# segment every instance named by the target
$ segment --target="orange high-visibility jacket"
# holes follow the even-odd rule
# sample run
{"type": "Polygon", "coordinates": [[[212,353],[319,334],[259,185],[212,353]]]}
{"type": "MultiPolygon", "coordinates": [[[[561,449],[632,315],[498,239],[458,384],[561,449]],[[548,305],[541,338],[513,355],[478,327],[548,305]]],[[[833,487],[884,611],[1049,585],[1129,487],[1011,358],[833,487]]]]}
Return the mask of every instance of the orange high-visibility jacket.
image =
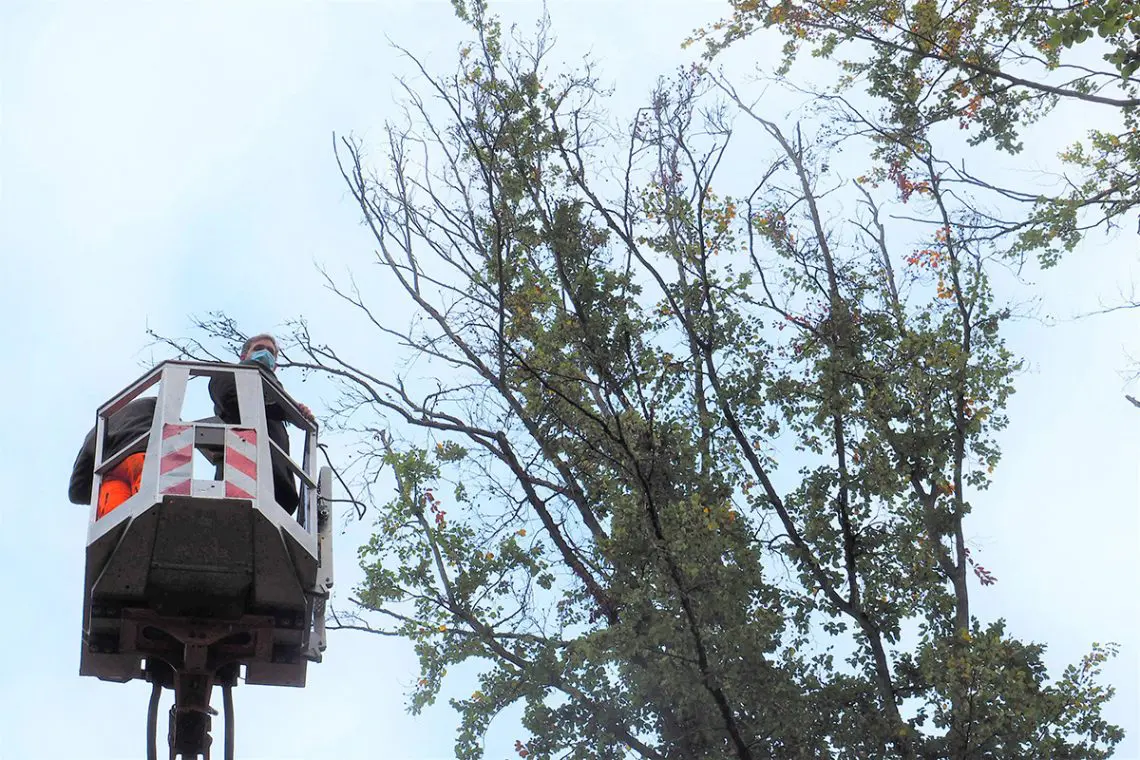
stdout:
{"type": "MultiPolygon", "coordinates": [[[[112,415],[108,420],[104,454],[104,461],[140,435],[150,430],[155,412],[156,398],[149,397],[134,400],[121,410],[112,415]]],[[[94,474],[95,438],[96,430],[93,426],[87,435],[73,466],[69,488],[69,500],[76,504],[87,504],[91,503],[94,474]]]]}

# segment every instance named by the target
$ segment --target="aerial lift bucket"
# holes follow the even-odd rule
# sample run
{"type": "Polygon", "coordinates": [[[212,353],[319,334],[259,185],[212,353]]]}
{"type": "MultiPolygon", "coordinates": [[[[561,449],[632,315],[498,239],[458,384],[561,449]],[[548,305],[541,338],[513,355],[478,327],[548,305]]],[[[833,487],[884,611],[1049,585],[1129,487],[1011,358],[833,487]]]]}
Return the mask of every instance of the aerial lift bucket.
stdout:
{"type": "Polygon", "coordinates": [[[95,473],[87,543],[80,675],[120,682],[143,678],[153,684],[148,723],[148,760],[156,760],[157,708],[163,687],[175,692],[168,733],[171,760],[210,758],[211,694],[214,684],[223,686],[226,721],[225,758],[233,758],[232,690],[244,666],[246,684],[305,686],[307,662],[320,662],[325,645],[325,604],[332,585],[331,468],[317,468],[317,430],[288,395],[255,366],[167,360],[99,408],[96,426],[95,473]],[[228,426],[216,418],[183,421],[181,413],[190,377],[234,375],[240,413],[239,423],[228,426]],[[112,453],[104,450],[107,418],[157,384],[156,412],[150,431],[112,453]],[[139,492],[99,518],[96,503],[102,478],[129,455],[145,452],[139,492]],[[306,433],[301,465],[285,454],[267,434],[266,403],[279,405],[288,420],[306,433]],[[300,503],[294,516],[278,505],[274,495],[271,457],[282,457],[300,483],[300,503]],[[194,473],[193,453],[196,448],[217,466],[213,473],[194,473]]]}

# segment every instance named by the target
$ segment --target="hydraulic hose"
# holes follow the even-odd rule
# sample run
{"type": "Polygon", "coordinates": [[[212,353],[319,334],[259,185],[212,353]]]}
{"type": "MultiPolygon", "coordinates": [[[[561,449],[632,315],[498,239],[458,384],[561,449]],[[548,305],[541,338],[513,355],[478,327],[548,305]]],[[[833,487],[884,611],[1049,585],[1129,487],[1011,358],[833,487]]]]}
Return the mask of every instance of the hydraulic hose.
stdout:
{"type": "Polygon", "coordinates": [[[228,684],[223,684],[223,705],[225,728],[224,753],[224,760],[234,760],[234,736],[235,730],[234,723],[233,706],[232,685],[228,684]]]}
{"type": "Polygon", "coordinates": [[[149,703],[147,723],[147,760],[158,760],[157,749],[157,728],[158,710],[162,689],[161,683],[156,679],[152,685],[152,692],[149,703]]]}

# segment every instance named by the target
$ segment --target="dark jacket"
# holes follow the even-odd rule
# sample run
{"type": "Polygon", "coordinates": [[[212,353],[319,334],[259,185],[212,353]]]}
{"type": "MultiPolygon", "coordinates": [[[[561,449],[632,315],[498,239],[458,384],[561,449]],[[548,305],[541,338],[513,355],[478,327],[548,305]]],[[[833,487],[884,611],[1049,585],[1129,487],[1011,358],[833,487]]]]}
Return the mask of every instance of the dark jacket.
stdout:
{"type": "MultiPolygon", "coordinates": [[[[215,413],[225,424],[238,424],[240,420],[235,377],[230,373],[210,379],[209,392],[214,404],[215,413]]],[[[278,503],[292,515],[300,502],[295,478],[283,457],[273,451],[271,457],[275,496],[278,503]]],[[[266,405],[268,435],[286,454],[290,453],[288,436],[284,423],[286,419],[284,410],[275,401],[266,405]]],[[[262,374],[283,391],[283,386],[274,374],[263,369],[262,374]]],[[[261,367],[257,362],[248,359],[240,364],[261,367]]]]}
{"type": "MultiPolygon", "coordinates": [[[[156,397],[135,399],[108,419],[103,458],[107,459],[140,435],[149,431],[152,424],[156,406],[156,397]]],[[[94,426],[87,435],[74,464],[69,487],[69,500],[76,504],[90,504],[94,477],[96,428],[94,426]]]]}

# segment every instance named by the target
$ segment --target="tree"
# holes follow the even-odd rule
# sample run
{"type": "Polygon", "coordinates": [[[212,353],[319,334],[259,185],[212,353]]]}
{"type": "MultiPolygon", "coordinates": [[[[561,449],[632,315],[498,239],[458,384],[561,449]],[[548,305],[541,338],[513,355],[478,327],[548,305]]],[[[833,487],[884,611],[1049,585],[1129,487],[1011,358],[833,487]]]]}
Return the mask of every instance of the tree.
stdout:
{"type": "MultiPolygon", "coordinates": [[[[404,352],[404,371],[314,338],[305,320],[296,321],[289,364],[338,379],[344,395],[328,423],[361,438],[369,491],[381,464],[396,484],[360,557],[366,577],[343,624],[413,640],[423,673],[410,699],[415,712],[434,701],[449,670],[465,662],[483,669],[471,697],[452,702],[461,715],[456,757],[482,757],[481,738],[493,718],[513,703],[523,705],[522,758],[1107,757],[1123,733],[1099,716],[1113,690],[1096,682],[1113,645],[1100,646],[1056,680],[1045,673],[1042,650],[970,615],[970,586],[997,580],[972,557],[963,532],[972,494],[986,486],[1000,457],[994,440],[1019,362],[1004,346],[1000,330],[1009,313],[990,290],[988,267],[1007,252],[983,236],[928,162],[911,193],[942,223],[921,246],[893,246],[874,187],[839,180],[809,126],[783,126],[745,103],[730,83],[694,67],[663,81],[623,135],[604,125],[604,96],[591,70],[554,74],[547,69],[548,25],[531,41],[509,41],[482,3],[455,3],[474,35],[453,76],[437,78],[416,62],[424,90],[406,85],[407,123],[389,126],[384,174],[373,174],[353,139],[336,143],[342,173],[377,244],[377,262],[414,304],[418,318],[408,329],[392,325],[353,280],[326,284],[404,352]],[[845,221],[837,187],[863,204],[859,218],[845,221]],[[728,163],[746,166],[740,193],[726,192],[728,163]]],[[[199,322],[215,339],[241,340],[233,322],[218,313],[199,322]]]]}
{"type": "Polygon", "coordinates": [[[706,56],[712,59],[728,46],[767,29],[786,37],[784,73],[804,49],[823,59],[847,54],[837,61],[846,74],[831,99],[842,102],[849,117],[875,133],[880,174],[905,174],[926,155],[945,153],[946,127],[967,130],[970,145],[987,144],[1014,155],[1022,150],[1022,134],[1030,124],[1047,118],[1060,103],[1079,103],[1102,112],[1104,128],[1093,130],[1084,142],[1075,143],[1059,157],[1077,176],[1065,176],[1063,189],[1053,193],[1036,185],[997,187],[953,157],[942,156],[947,177],[974,188],[992,190],[996,200],[1031,206],[1032,210],[983,220],[991,234],[1017,233],[1019,252],[1038,252],[1048,266],[1061,251],[1072,250],[1086,230],[1119,224],[1140,205],[1140,77],[1140,18],[1133,3],[1122,0],[1049,1],[1028,3],[914,0],[731,0],[729,17],[697,32],[693,40],[707,41],[706,56]],[[845,96],[867,94],[877,106],[873,112],[853,107],[845,96]]]}

